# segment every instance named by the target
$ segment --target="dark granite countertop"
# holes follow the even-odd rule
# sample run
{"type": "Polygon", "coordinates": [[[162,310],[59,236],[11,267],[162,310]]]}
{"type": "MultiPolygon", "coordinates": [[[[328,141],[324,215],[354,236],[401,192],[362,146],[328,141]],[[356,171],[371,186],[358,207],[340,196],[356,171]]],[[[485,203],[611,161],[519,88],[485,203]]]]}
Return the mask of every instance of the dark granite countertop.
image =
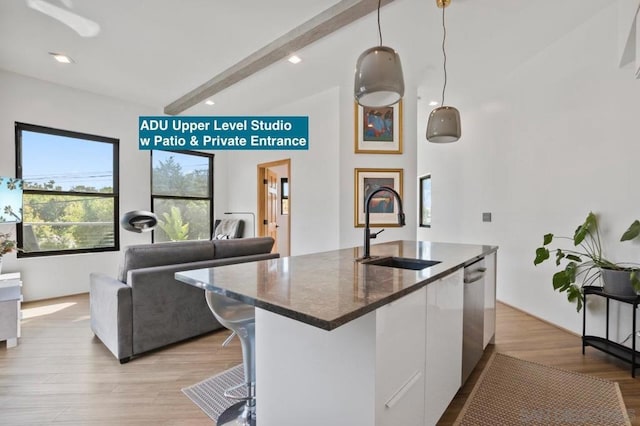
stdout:
{"type": "Polygon", "coordinates": [[[497,250],[497,246],[411,241],[395,241],[371,246],[371,256],[394,256],[441,261],[437,265],[418,271],[363,264],[354,260],[362,255],[361,247],[290,257],[187,271],[176,273],[176,279],[197,287],[224,295],[258,307],[326,330],[331,330],[374,310],[422,287],[497,250]]]}

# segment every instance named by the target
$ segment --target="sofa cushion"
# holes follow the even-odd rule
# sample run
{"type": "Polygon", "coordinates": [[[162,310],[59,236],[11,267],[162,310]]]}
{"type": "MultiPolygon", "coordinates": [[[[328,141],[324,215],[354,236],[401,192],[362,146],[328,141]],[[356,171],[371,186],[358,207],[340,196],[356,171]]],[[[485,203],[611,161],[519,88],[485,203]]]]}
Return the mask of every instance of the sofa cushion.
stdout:
{"type": "Polygon", "coordinates": [[[178,264],[214,259],[214,247],[212,241],[206,240],[200,240],[198,241],[184,241],[137,245],[128,247],[125,251],[123,260],[120,269],[118,279],[123,282],[127,283],[127,274],[129,270],[172,264],[178,264]]]}
{"type": "Polygon", "coordinates": [[[215,248],[215,258],[217,259],[241,256],[270,253],[274,243],[273,237],[259,237],[257,238],[236,239],[214,240],[213,244],[215,248]]]}

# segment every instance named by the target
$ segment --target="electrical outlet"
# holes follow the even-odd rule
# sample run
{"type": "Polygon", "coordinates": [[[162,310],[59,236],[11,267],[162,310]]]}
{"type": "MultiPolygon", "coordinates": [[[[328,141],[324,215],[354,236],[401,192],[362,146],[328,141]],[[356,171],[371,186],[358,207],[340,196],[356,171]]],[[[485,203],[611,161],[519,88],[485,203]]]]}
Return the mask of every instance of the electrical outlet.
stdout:
{"type": "Polygon", "coordinates": [[[492,222],[492,213],[490,212],[483,212],[482,215],[482,221],[485,222],[492,222]]]}

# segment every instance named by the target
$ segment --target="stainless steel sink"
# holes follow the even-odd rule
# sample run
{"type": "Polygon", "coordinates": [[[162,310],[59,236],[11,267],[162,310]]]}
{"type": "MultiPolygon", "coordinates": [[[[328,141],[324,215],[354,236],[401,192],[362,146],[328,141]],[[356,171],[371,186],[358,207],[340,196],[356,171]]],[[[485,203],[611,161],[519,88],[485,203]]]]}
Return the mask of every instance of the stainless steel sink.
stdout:
{"type": "Polygon", "coordinates": [[[421,270],[435,265],[442,262],[438,261],[417,259],[412,258],[394,257],[381,257],[379,258],[374,258],[362,261],[362,263],[370,265],[382,266],[405,269],[416,270],[421,270]]]}

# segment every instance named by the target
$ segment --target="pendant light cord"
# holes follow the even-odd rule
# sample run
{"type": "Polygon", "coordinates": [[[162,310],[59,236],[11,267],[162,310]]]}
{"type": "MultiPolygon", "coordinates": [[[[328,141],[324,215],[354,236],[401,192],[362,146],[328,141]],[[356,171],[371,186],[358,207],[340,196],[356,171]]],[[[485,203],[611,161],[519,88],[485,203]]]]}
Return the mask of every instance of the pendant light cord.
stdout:
{"type": "Polygon", "coordinates": [[[377,21],[379,36],[380,46],[382,46],[382,36],[381,29],[380,16],[381,0],[378,0],[377,17],[377,21]]]}
{"type": "Polygon", "coordinates": [[[447,62],[447,57],[445,49],[446,34],[445,17],[445,12],[446,6],[443,5],[442,10],[442,19],[443,33],[442,50],[444,59],[443,63],[444,73],[444,83],[442,93],[442,98],[441,107],[444,106],[445,91],[447,84],[447,70],[446,66],[447,62]]]}

